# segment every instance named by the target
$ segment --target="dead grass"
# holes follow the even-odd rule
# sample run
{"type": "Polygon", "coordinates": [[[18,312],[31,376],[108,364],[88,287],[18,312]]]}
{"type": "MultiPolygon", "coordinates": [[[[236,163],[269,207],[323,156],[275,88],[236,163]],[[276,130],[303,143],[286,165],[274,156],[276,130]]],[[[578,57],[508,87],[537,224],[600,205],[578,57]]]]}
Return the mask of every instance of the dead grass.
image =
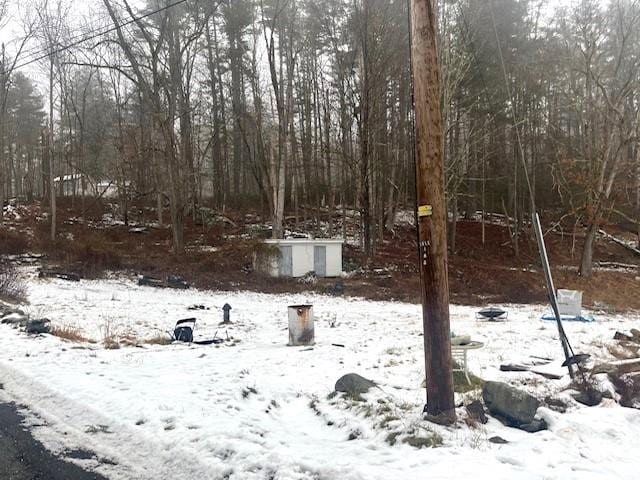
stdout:
{"type": "Polygon", "coordinates": [[[467,380],[463,372],[459,371],[454,371],[453,374],[454,387],[454,391],[461,393],[465,393],[473,391],[480,389],[484,386],[485,381],[481,378],[469,372],[469,376],[471,383],[467,382],[467,380]]]}
{"type": "Polygon", "coordinates": [[[66,324],[61,326],[52,326],[50,330],[51,335],[73,342],[89,342],[88,338],[81,334],[79,328],[71,325],[66,324]]]}
{"type": "Polygon", "coordinates": [[[435,432],[430,432],[426,435],[411,435],[404,438],[402,442],[407,444],[415,448],[435,448],[439,447],[443,445],[443,440],[442,436],[435,432]]]}
{"type": "Polygon", "coordinates": [[[120,343],[115,339],[113,338],[105,338],[103,342],[105,350],[106,349],[120,349],[121,347],[120,343]]]}
{"type": "Polygon", "coordinates": [[[144,340],[143,343],[153,345],[168,345],[172,343],[172,339],[167,335],[158,335],[144,340]]]}
{"type": "Polygon", "coordinates": [[[105,349],[118,349],[121,347],[120,342],[120,337],[117,333],[111,321],[107,321],[101,326],[101,330],[103,335],[103,344],[105,349]]]}

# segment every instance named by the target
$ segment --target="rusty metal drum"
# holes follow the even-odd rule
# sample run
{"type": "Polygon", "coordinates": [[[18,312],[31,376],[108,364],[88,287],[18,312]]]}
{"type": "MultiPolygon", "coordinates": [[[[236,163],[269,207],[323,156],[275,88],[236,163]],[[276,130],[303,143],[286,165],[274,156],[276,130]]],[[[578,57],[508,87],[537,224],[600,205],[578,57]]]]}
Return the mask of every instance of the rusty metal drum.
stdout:
{"type": "Polygon", "coordinates": [[[298,346],[313,345],[315,340],[314,333],[314,324],[313,305],[290,305],[288,308],[289,341],[288,345],[293,346],[298,346]]]}

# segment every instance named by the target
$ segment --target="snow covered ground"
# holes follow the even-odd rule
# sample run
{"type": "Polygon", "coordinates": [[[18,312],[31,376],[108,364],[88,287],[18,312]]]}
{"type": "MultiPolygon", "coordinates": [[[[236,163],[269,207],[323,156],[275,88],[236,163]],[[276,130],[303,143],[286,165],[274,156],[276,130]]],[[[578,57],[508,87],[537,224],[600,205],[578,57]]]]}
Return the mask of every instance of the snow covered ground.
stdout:
{"type": "MultiPolygon", "coordinates": [[[[48,335],[32,337],[4,325],[0,326],[0,400],[13,400],[29,406],[36,436],[57,453],[82,447],[96,451],[98,458],[76,461],[115,479],[314,479],[321,480],[477,478],[506,479],[638,478],[640,474],[640,411],[620,407],[609,399],[593,409],[573,403],[565,415],[542,407],[538,410],[551,427],[534,435],[506,427],[492,418],[486,426],[470,428],[462,420],[465,410],[459,409],[459,423],[450,429],[423,421],[420,414],[424,401],[420,306],[402,303],[378,302],[314,295],[273,295],[245,292],[177,291],[140,287],[126,279],[73,282],[37,279],[31,271],[28,309],[33,316],[50,318],[55,326],[73,326],[94,342],[73,343],[48,335]],[[218,346],[141,344],[113,350],[103,348],[105,334],[142,342],[172,329],[177,319],[197,316],[196,340],[229,335],[234,340],[218,346]],[[316,320],[316,344],[313,349],[287,346],[287,304],[313,303],[316,320]],[[356,372],[380,384],[361,401],[329,396],[338,377],[348,372],[356,372]],[[418,449],[402,442],[410,436],[442,440],[442,447],[418,449]],[[219,327],[224,303],[230,303],[233,325],[226,329],[219,327]],[[487,442],[494,434],[509,440],[505,446],[487,442]],[[207,306],[210,310],[187,310],[193,304],[207,306]]],[[[526,361],[531,355],[561,359],[561,352],[554,323],[538,320],[546,308],[539,306],[508,305],[509,321],[501,323],[477,322],[472,307],[452,306],[452,330],[457,334],[468,334],[486,346],[470,354],[471,371],[487,380],[505,380],[535,393],[539,398],[562,391],[569,379],[547,380],[534,374],[499,372],[499,364],[526,361]]],[[[606,358],[606,346],[617,329],[625,330],[638,325],[638,315],[614,316],[596,313],[597,323],[567,323],[565,327],[575,350],[606,358]]]]}

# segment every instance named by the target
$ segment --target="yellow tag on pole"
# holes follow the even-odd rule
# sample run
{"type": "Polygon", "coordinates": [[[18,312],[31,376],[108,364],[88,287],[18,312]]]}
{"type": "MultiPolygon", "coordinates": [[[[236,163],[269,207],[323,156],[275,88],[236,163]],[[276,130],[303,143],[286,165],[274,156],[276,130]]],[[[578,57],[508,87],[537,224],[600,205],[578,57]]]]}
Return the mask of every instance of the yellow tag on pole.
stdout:
{"type": "Polygon", "coordinates": [[[432,214],[432,205],[420,205],[418,208],[418,216],[420,217],[431,216],[432,214]]]}

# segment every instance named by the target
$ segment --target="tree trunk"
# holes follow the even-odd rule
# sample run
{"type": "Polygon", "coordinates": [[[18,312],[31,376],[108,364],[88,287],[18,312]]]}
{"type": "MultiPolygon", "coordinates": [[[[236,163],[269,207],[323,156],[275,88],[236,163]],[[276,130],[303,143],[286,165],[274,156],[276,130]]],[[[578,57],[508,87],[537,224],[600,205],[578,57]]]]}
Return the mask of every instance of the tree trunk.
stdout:
{"type": "MultiPolygon", "coordinates": [[[[54,125],[53,112],[54,106],[53,83],[54,79],[53,75],[54,69],[54,61],[52,56],[50,61],[49,82],[49,130],[48,135],[49,159],[49,167],[48,165],[49,177],[50,205],[51,228],[50,229],[50,240],[55,243],[56,233],[56,195],[54,177],[54,130],[53,132],[54,125]]],[[[60,185],[64,185],[63,176],[61,173],[60,180],[60,185]]]]}

